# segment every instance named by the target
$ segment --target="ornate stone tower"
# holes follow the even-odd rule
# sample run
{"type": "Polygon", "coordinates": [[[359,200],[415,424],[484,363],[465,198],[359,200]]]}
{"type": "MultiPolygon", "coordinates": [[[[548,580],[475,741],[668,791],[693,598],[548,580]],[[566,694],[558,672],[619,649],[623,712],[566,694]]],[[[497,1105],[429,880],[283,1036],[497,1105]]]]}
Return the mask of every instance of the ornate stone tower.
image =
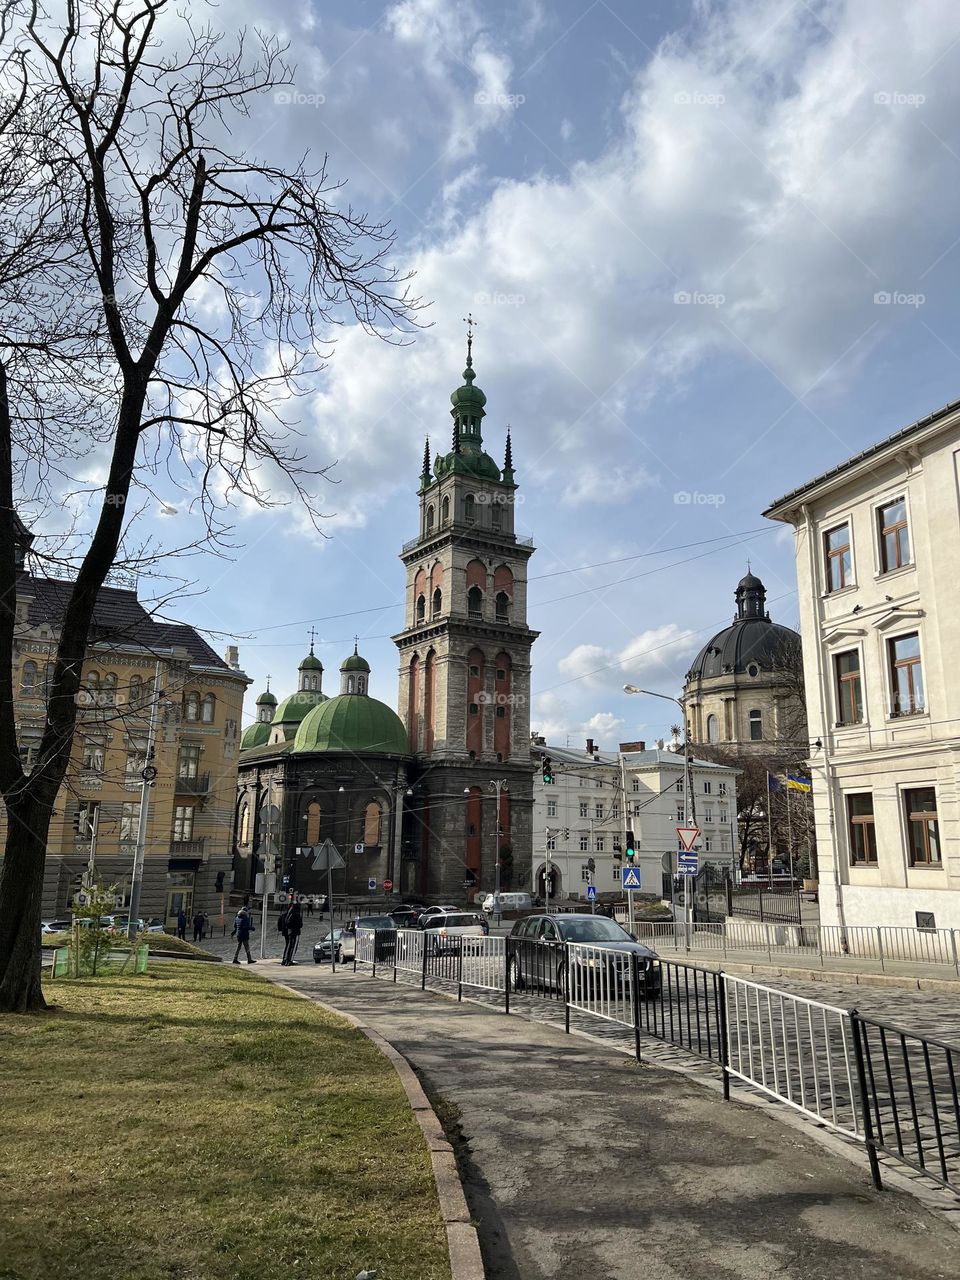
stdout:
{"type": "Polygon", "coordinates": [[[516,484],[508,429],[502,470],[484,450],[481,427],[487,398],[475,383],[470,326],[463,385],[452,393],[453,449],[431,461],[428,442],[419,486],[420,532],[400,553],[406,568],[405,629],[394,638],[400,653],[399,713],[406,727],[419,778],[409,802],[404,845],[404,890],[444,896],[494,888],[497,847],[495,778],[507,782],[500,813],[501,875],[509,883],[511,866],[523,870],[530,866],[533,804],[529,741],[530,711],[530,651],[537,634],[528,627],[526,616],[527,563],[534,550],[532,539],[515,536],[516,484]]]}

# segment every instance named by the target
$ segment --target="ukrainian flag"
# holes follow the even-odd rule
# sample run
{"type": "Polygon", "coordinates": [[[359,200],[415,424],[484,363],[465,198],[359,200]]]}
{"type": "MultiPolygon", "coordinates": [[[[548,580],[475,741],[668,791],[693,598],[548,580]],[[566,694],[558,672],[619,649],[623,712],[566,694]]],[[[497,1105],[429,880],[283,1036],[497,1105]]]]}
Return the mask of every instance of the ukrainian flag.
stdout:
{"type": "Polygon", "coordinates": [[[788,774],[787,775],[787,789],[806,793],[810,793],[812,789],[811,779],[798,775],[788,774]]]}

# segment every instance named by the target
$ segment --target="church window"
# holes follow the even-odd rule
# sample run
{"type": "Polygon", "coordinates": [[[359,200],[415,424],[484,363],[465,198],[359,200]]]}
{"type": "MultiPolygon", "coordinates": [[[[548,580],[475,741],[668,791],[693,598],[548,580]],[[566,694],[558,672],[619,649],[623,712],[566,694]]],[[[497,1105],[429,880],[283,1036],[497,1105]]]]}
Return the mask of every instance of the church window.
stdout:
{"type": "Polygon", "coordinates": [[[496,678],[498,681],[502,681],[506,679],[506,670],[502,668],[497,668],[496,673],[496,678]]]}
{"type": "Polygon", "coordinates": [[[347,692],[352,694],[355,690],[355,683],[354,678],[351,674],[348,678],[347,687],[347,692]]]}
{"type": "Polygon", "coordinates": [[[718,717],[714,714],[710,714],[707,719],[707,741],[713,744],[719,740],[719,726],[718,717]]]}
{"type": "Polygon", "coordinates": [[[365,691],[365,682],[364,677],[360,676],[357,680],[357,692],[362,695],[365,691]]]}
{"type": "Polygon", "coordinates": [[[433,592],[432,603],[432,618],[435,619],[439,618],[442,610],[442,595],[441,590],[438,586],[433,592]]]}
{"type": "Polygon", "coordinates": [[[365,815],[363,842],[365,846],[372,847],[379,846],[381,837],[381,821],[382,815],[380,806],[376,801],[372,801],[366,806],[365,815]]]}
{"type": "Polygon", "coordinates": [[[319,843],[321,823],[321,805],[314,800],[308,806],[305,817],[306,821],[305,843],[309,846],[313,846],[319,843]]]}
{"type": "Polygon", "coordinates": [[[495,503],[491,508],[491,522],[493,529],[498,530],[502,527],[502,509],[500,505],[495,503]]]}
{"type": "Polygon", "coordinates": [[[206,694],[202,701],[202,721],[205,723],[213,723],[215,715],[215,696],[212,694],[206,694]]]}
{"type": "Polygon", "coordinates": [[[476,504],[474,495],[468,493],[464,500],[464,517],[466,522],[470,524],[475,523],[476,517],[476,504]]]}
{"type": "Polygon", "coordinates": [[[475,620],[482,619],[482,613],[483,597],[482,592],[479,587],[471,586],[468,592],[468,617],[475,620]]]}
{"type": "Polygon", "coordinates": [[[506,710],[504,706],[501,705],[496,708],[496,716],[499,718],[504,718],[506,714],[506,710]]]}
{"type": "Polygon", "coordinates": [[[422,623],[425,618],[425,597],[422,593],[417,597],[416,606],[416,619],[417,623],[422,623]]]}
{"type": "Polygon", "coordinates": [[[23,664],[21,675],[21,683],[20,692],[21,696],[31,696],[34,694],[37,671],[36,663],[28,661],[23,664]]]}
{"type": "Polygon", "coordinates": [[[762,724],[762,712],[758,709],[754,709],[749,712],[749,725],[750,739],[754,741],[758,741],[762,740],[763,733],[762,724]]]}
{"type": "Polygon", "coordinates": [[[433,505],[429,504],[426,510],[426,528],[428,532],[432,531],[434,527],[435,517],[435,511],[433,505]]]}
{"type": "Polygon", "coordinates": [[[194,692],[187,695],[184,701],[184,716],[187,721],[194,722],[200,720],[200,701],[199,694],[194,692]]]}
{"type": "Polygon", "coordinates": [[[249,844],[250,806],[245,800],[241,807],[238,828],[238,843],[243,846],[249,844]]]}
{"type": "Polygon", "coordinates": [[[450,518],[450,501],[448,496],[445,496],[442,501],[441,508],[441,517],[443,525],[448,525],[450,518]]]}
{"type": "Polygon", "coordinates": [[[504,592],[498,592],[495,599],[496,609],[496,621],[503,622],[509,621],[509,613],[510,603],[509,596],[504,592]]]}
{"type": "Polygon", "coordinates": [[[471,702],[469,705],[469,714],[474,715],[479,714],[479,705],[475,702],[471,702]]]}

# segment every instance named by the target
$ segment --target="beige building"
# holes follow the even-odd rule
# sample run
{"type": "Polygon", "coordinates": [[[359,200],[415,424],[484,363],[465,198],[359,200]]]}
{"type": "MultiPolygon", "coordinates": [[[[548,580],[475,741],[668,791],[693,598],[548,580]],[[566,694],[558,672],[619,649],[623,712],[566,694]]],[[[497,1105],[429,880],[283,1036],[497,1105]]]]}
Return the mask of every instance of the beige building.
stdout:
{"type": "Polygon", "coordinates": [[[753,752],[771,757],[799,746],[802,753],[806,748],[806,723],[796,674],[800,663],[800,637],[794,630],[772,621],[766,607],[766,590],[761,580],[748,571],[735,590],[736,613],[730,625],[716,634],[700,651],[687,674],[684,687],[684,703],[691,742],[727,747],[734,752],[753,752]]]}
{"type": "MultiPolygon", "coordinates": [[[[193,628],[156,622],[130,591],[105,586],[98,598],[83,675],[83,692],[71,765],[56,803],[49,834],[42,907],[45,919],[64,914],[90,863],[100,881],[128,897],[139,822],[142,785],[152,716],[155,722],[155,782],[151,785],[140,915],[175,922],[178,908],[219,910],[218,883],[229,889],[232,860],[232,827],[242,702],[248,679],[238,667],[235,648],[222,661],[193,628]]],[[[70,583],[20,574],[18,586],[14,685],[20,754],[26,769],[31,768],[44,726],[46,683],[52,670],[59,628],[70,583]]],[[[0,829],[6,824],[0,803],[0,829]]]]}
{"type": "Polygon", "coordinates": [[[794,526],[810,737],[819,742],[810,755],[821,882],[821,913],[824,923],[960,928],[960,617],[956,595],[960,572],[960,405],[959,401],[911,425],[776,501],[765,514],[794,526]]]}

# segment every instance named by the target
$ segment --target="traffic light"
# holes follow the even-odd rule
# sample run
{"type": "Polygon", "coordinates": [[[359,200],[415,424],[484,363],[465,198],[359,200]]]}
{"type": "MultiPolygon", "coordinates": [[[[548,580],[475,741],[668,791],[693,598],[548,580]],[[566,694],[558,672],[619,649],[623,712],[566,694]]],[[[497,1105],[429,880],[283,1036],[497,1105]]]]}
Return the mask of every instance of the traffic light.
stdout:
{"type": "Polygon", "coordinates": [[[590,857],[587,861],[587,866],[588,870],[592,873],[596,870],[596,863],[594,858],[590,857]]]}
{"type": "Polygon", "coordinates": [[[626,834],[626,859],[628,863],[632,864],[636,857],[635,839],[633,831],[627,829],[626,834]]]}
{"type": "Polygon", "coordinates": [[[541,759],[542,779],[545,784],[553,784],[554,778],[551,758],[545,755],[541,755],[541,759]]]}
{"type": "Polygon", "coordinates": [[[570,828],[564,828],[562,833],[562,837],[564,842],[569,842],[570,838],[570,828]]]}
{"type": "Polygon", "coordinates": [[[215,889],[215,893],[219,894],[224,891],[225,871],[219,871],[216,876],[215,889]]]}

